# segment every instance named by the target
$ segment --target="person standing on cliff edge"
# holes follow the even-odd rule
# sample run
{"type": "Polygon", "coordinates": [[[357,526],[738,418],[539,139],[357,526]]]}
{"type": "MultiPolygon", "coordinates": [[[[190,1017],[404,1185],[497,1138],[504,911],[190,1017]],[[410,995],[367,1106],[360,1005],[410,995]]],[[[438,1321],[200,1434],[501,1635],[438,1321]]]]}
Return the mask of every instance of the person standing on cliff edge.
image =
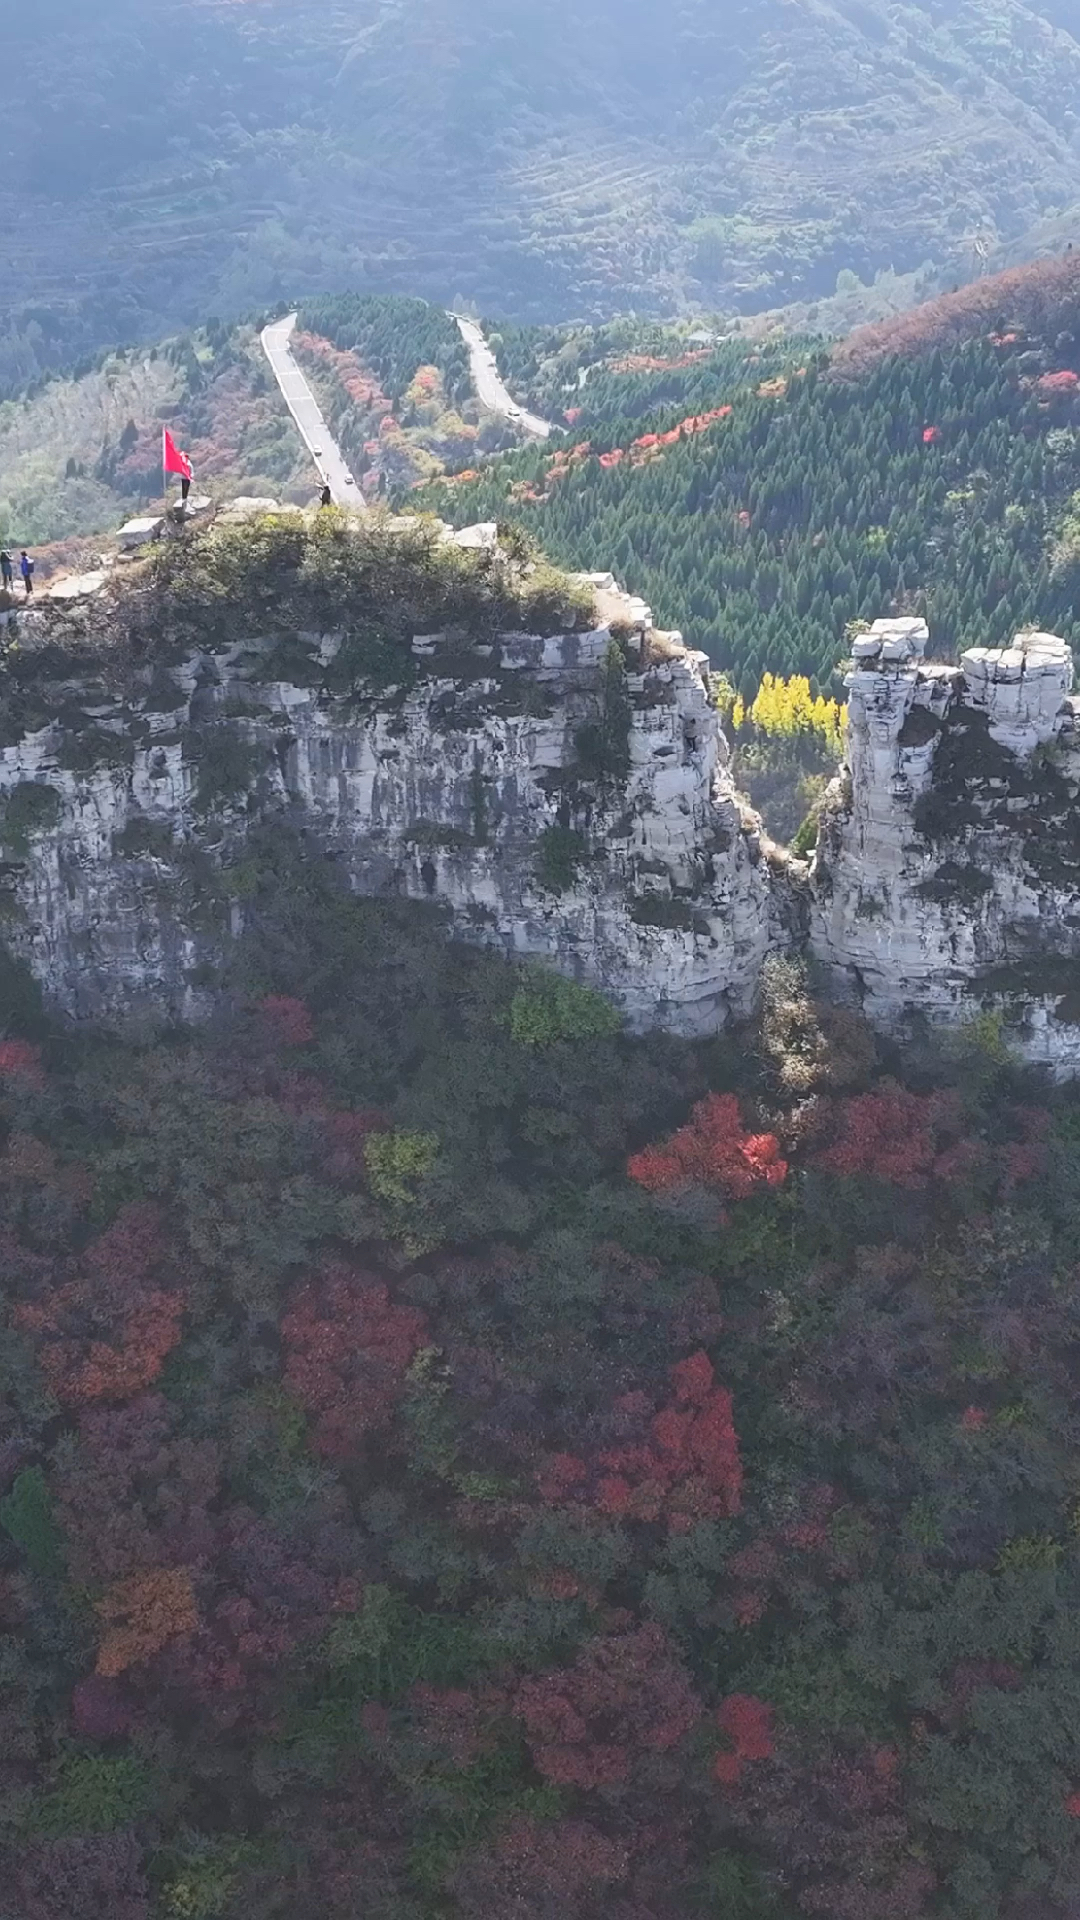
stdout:
{"type": "Polygon", "coordinates": [[[163,426],[162,455],[165,497],[167,503],[169,475],[178,475],[181,480],[181,503],[186,505],[193,476],[193,467],[188,455],[178,448],[170,432],[163,426]]]}
{"type": "Polygon", "coordinates": [[[5,548],[0,554],[0,587],[7,592],[13,588],[13,565],[10,553],[5,548]]]}
{"type": "Polygon", "coordinates": [[[27,599],[33,594],[33,577],[35,569],[35,562],[29,556],[26,550],[21,550],[20,561],[20,570],[27,599]]]}

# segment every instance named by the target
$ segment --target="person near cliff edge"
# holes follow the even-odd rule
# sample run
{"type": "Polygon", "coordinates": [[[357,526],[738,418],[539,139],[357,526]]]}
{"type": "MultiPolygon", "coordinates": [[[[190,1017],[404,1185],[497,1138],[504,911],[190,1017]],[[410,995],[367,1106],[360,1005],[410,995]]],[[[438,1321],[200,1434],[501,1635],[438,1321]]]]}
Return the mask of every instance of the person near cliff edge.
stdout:
{"type": "Polygon", "coordinates": [[[26,550],[21,550],[20,561],[20,572],[22,577],[26,598],[32,597],[33,589],[33,578],[35,570],[35,562],[29,556],[26,550]]]}
{"type": "Polygon", "coordinates": [[[7,592],[12,589],[14,576],[12,559],[10,554],[6,549],[0,552],[0,587],[7,592]]]}
{"type": "Polygon", "coordinates": [[[332,493],[330,485],[325,483],[321,490],[320,499],[320,507],[327,508],[332,505],[332,493]]]}
{"type": "Polygon", "coordinates": [[[186,506],[193,477],[193,467],[189,456],[178,448],[169,430],[163,426],[162,432],[163,491],[167,505],[169,480],[171,475],[179,476],[181,482],[181,503],[186,506]]]}

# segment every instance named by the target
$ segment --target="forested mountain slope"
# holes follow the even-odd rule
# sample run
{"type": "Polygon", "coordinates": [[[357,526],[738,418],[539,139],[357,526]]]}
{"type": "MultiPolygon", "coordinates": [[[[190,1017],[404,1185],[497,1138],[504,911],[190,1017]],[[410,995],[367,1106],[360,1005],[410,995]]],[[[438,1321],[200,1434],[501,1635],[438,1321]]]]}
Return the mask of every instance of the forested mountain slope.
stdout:
{"type": "Polygon", "coordinates": [[[1052,345],[1059,357],[1075,366],[1080,340],[1080,254],[1070,249],[1059,259],[1046,259],[981,279],[881,323],[856,328],[829,356],[833,371],[853,379],[893,356],[924,356],[935,349],[948,351],[987,336],[996,337],[1002,346],[1021,347],[1027,357],[1027,370],[1031,372],[1030,351],[1052,345]]]}
{"type": "MultiPolygon", "coordinates": [[[[929,618],[937,652],[1004,643],[1029,623],[1077,637],[1080,575],[1080,312],[1075,271],[1050,266],[1042,297],[1024,275],[1013,324],[1007,283],[973,288],[963,328],[948,302],[908,317],[894,330],[839,350],[837,368],[814,341],[749,346],[735,337],[712,349],[680,351],[677,341],[634,357],[620,350],[564,398],[569,425],[563,446],[507,457],[415,497],[464,523],[483,517],[515,517],[566,565],[613,568],[649,599],[660,622],[678,627],[753,696],[763,672],[801,672],[827,681],[850,622],[891,612],[918,612],[929,618]]],[[[511,336],[509,353],[526,378],[548,380],[559,359],[558,342],[541,333],[531,357],[528,336],[511,336]]]]}
{"type": "Polygon", "coordinates": [[[50,1027],[26,979],[4,963],[0,1091],[0,1619],[0,1915],[24,1920],[697,1920],[1074,1920],[1080,1871],[1079,1535],[1076,1385],[1080,1107],[1015,1071],[992,1024],[945,1049],[885,1060],[856,1016],[814,1007],[790,970],[774,976],[761,1029],[706,1046],[627,1038],[587,990],[448,943],[430,910],[347,898],[279,829],[229,870],[248,925],[217,1020],[202,1032],[111,1036],[50,1027]]]}
{"type": "MultiPolygon", "coordinates": [[[[488,327],[511,390],[567,427],[562,443],[501,455],[511,430],[477,408],[459,335],[444,312],[421,301],[348,295],[312,299],[303,309],[295,349],[363,485],[464,524],[482,518],[516,519],[568,565],[610,568],[736,678],[749,702],[763,673],[804,672],[827,685],[849,622],[893,610],[926,613],[940,649],[1004,641],[1029,622],[1076,637],[1080,520],[1080,255],[974,284],[837,346],[774,332],[760,338],[626,318],[597,327],[488,327]]],[[[0,407],[0,535],[21,543],[107,529],[159,490],[160,424],[166,420],[195,455],[198,477],[220,496],[246,490],[308,500],[314,479],[260,354],[254,330],[213,325],[144,353],[111,356],[73,381],[55,379],[0,407]]]]}
{"type": "Polygon", "coordinates": [[[156,12],[135,0],[47,0],[5,22],[5,65],[11,76],[0,143],[0,230],[4,235],[0,388],[79,346],[166,334],[193,320],[330,286],[369,286],[543,319],[628,306],[667,312],[683,301],[755,308],[831,291],[841,269],[913,268],[926,259],[966,276],[980,256],[1075,202],[1080,53],[1072,8],[1040,1],[749,0],[721,7],[708,0],[382,0],[261,0],[257,6],[206,0],[156,12]]]}

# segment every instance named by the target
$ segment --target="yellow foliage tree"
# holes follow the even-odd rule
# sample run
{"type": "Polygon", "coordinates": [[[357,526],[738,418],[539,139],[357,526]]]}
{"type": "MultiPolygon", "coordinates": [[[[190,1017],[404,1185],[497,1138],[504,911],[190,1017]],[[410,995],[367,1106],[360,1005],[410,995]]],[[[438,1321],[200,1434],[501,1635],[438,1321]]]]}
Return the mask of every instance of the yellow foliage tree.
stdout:
{"type": "Polygon", "coordinates": [[[402,1130],[369,1135],[364,1147],[368,1188],[375,1199],[380,1202],[389,1236],[399,1241],[409,1258],[418,1258],[439,1244],[440,1235],[425,1186],[438,1167],[440,1144],[437,1134],[402,1130]]]}
{"type": "Polygon", "coordinates": [[[832,752],[840,753],[847,714],[846,705],[813,694],[807,677],[795,675],[788,679],[765,673],[753,704],[747,713],[741,700],[737,701],[731,717],[736,732],[749,721],[757,732],[767,737],[790,739],[813,736],[832,752]]]}

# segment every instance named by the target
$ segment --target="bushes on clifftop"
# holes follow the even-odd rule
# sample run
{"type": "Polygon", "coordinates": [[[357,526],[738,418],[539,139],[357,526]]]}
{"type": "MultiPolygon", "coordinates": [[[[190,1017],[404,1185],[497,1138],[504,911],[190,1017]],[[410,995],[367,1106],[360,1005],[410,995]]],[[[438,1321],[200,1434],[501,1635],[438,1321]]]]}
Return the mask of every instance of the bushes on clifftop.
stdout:
{"type": "Polygon", "coordinates": [[[411,640],[416,633],[447,632],[475,642],[505,629],[553,634],[585,624],[592,615],[592,594],[544,562],[520,561],[503,550],[463,550],[446,539],[439,522],[424,517],[406,526],[377,517],[360,522],[332,510],[312,516],[291,512],[265,514],[236,525],[224,524],[163,545],[149,561],[150,594],[139,607],[139,623],[148,632],[214,648],[243,639],[301,632],[344,633],[341,661],[348,679],[369,669],[392,681],[396,668],[412,670],[411,640]]]}

